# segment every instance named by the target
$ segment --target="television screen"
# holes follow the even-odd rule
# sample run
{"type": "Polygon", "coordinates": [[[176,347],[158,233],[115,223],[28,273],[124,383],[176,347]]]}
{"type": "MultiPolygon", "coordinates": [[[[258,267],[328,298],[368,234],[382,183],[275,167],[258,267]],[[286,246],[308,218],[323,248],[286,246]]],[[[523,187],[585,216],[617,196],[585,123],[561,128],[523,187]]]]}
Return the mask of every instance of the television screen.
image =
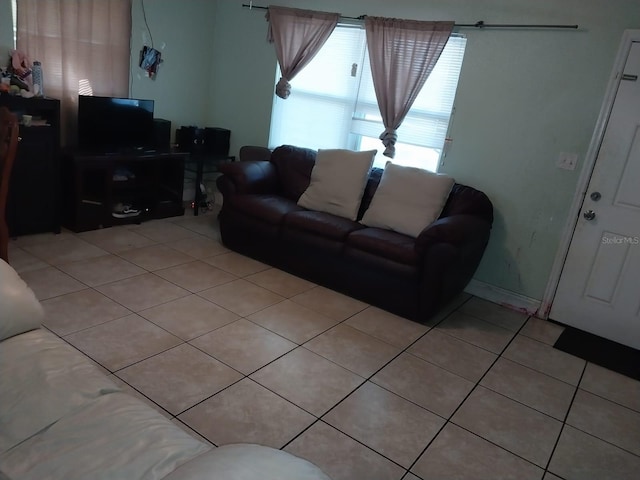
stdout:
{"type": "Polygon", "coordinates": [[[154,100],[91,96],[78,96],[78,144],[81,149],[106,153],[127,150],[143,150],[152,149],[154,144],[154,124],[153,120],[154,100]]]}

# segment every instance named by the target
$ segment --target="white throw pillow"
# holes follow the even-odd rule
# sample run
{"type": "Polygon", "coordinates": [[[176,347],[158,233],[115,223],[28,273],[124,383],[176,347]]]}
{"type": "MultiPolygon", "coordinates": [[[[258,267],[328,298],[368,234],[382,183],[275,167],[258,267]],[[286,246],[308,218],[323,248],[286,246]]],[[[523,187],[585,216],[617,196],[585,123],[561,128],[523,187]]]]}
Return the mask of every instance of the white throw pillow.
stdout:
{"type": "Polygon", "coordinates": [[[0,341],[15,335],[34,329],[39,328],[44,315],[42,307],[33,292],[19,276],[11,266],[2,260],[0,260],[0,341]]]}
{"type": "Polygon", "coordinates": [[[330,149],[326,150],[319,150],[316,159],[311,175],[310,185],[298,200],[298,205],[310,210],[320,211],[329,213],[352,220],[356,219],[373,160],[377,152],[376,150],[358,152],[354,151],[337,149],[330,149]]]}
{"type": "Polygon", "coordinates": [[[439,217],[455,182],[453,178],[443,174],[437,174],[420,168],[400,166],[388,162],[383,173],[378,187],[368,208],[363,217],[361,223],[368,226],[393,230],[416,238],[424,228],[429,225],[439,217]]]}

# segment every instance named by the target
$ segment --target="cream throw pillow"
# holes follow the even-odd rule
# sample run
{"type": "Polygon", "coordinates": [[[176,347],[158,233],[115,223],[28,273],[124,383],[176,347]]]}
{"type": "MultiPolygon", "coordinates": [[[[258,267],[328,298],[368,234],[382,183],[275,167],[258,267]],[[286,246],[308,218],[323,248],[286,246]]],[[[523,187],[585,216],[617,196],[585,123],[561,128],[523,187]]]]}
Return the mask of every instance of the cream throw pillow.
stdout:
{"type": "Polygon", "coordinates": [[[329,213],[352,220],[356,219],[370,169],[377,151],[375,150],[358,152],[354,151],[337,149],[318,150],[315,164],[312,170],[310,184],[298,201],[298,205],[310,210],[320,211],[329,213]]]}
{"type": "Polygon", "coordinates": [[[444,206],[455,181],[447,175],[434,173],[419,168],[396,165],[388,162],[383,173],[378,187],[370,205],[360,222],[367,226],[388,229],[414,237],[418,236],[423,229],[438,218],[444,206]]]}

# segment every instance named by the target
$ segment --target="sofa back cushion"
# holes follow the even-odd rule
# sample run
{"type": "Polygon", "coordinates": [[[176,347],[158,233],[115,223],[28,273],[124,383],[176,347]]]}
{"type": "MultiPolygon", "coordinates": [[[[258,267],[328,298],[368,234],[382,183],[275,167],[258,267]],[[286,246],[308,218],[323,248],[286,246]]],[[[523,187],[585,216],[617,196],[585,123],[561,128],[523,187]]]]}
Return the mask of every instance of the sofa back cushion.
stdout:
{"type": "Polygon", "coordinates": [[[383,169],[376,167],[371,169],[364,192],[362,198],[357,218],[357,222],[361,220],[364,214],[369,207],[382,177],[383,169]]]}
{"type": "MultiPolygon", "coordinates": [[[[270,160],[275,166],[278,174],[279,188],[279,193],[296,202],[309,185],[312,171],[316,157],[316,151],[309,149],[286,145],[277,148],[273,151],[270,160]]],[[[472,187],[456,183],[453,187],[441,214],[440,218],[453,215],[462,214],[476,215],[492,224],[493,220],[493,207],[491,202],[484,193],[472,187]]],[[[372,168],[362,199],[358,216],[358,220],[362,219],[377,189],[383,170],[378,168],[372,168]]]]}
{"type": "Polygon", "coordinates": [[[308,187],[310,183],[311,173],[315,164],[316,156],[316,151],[309,149],[287,145],[283,145],[275,149],[271,155],[270,161],[275,165],[278,177],[280,193],[287,198],[296,202],[308,187]]]}

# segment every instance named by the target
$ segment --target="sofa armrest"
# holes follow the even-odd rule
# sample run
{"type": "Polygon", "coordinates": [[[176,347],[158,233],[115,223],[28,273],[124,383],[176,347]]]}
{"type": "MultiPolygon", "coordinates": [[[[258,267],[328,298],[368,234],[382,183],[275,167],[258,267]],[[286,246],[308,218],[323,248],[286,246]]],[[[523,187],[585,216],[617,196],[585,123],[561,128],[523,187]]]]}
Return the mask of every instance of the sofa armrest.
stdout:
{"type": "Polygon", "coordinates": [[[440,307],[448,302],[464,289],[473,276],[481,260],[489,239],[491,226],[489,222],[475,215],[459,214],[441,218],[424,229],[416,239],[415,248],[424,259],[423,277],[420,284],[421,298],[419,317],[426,319],[433,315],[440,307]]]}
{"type": "Polygon", "coordinates": [[[419,235],[416,239],[415,248],[423,255],[429,246],[439,243],[447,243],[462,249],[467,244],[487,243],[491,227],[489,223],[481,218],[474,215],[452,215],[440,219],[427,226],[419,235]]]}
{"type": "Polygon", "coordinates": [[[270,161],[246,161],[244,162],[237,162],[225,163],[219,166],[220,172],[224,174],[218,178],[216,183],[223,196],[236,193],[239,194],[263,194],[276,192],[278,183],[277,174],[275,167],[270,161]]]}

